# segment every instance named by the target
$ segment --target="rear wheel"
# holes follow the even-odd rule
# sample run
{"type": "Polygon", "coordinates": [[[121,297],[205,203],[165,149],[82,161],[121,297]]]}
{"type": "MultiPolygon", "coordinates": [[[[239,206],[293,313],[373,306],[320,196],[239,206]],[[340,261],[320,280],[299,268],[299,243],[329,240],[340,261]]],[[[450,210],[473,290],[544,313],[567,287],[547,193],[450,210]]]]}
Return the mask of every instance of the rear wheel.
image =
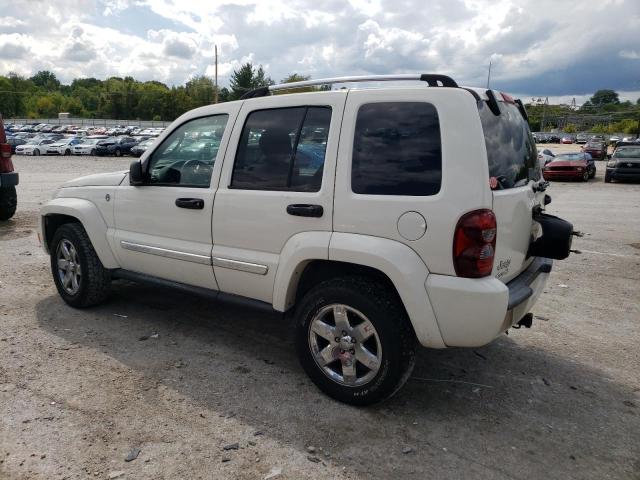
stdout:
{"type": "Polygon", "coordinates": [[[90,152],[91,157],[92,156],[95,156],[96,152],[95,148],[94,150],[93,148],[90,152]]]}
{"type": "Polygon", "coordinates": [[[33,154],[35,156],[39,156],[40,154],[40,153],[39,149],[34,149],[33,154]]]}
{"type": "Polygon", "coordinates": [[[15,185],[10,187],[0,188],[0,220],[7,220],[11,218],[15,213],[17,206],[17,195],[15,185]]]}
{"type": "Polygon", "coordinates": [[[67,304],[77,308],[84,308],[102,303],[107,297],[110,291],[111,275],[109,270],[105,269],[97,255],[85,230],[79,223],[69,223],[61,226],[54,234],[50,251],[51,268],[55,284],[60,295],[67,304]]]}
{"type": "Polygon", "coordinates": [[[66,149],[64,153],[65,156],[69,156],[71,153],[70,149],[66,149]]]}
{"type": "Polygon", "coordinates": [[[325,281],[310,290],[302,299],[296,311],[296,344],[301,364],[311,379],[323,392],[337,400],[354,405],[366,405],[383,400],[393,395],[407,380],[414,366],[415,354],[415,336],[403,307],[398,298],[389,293],[389,288],[379,282],[362,277],[343,277],[325,281]]]}
{"type": "Polygon", "coordinates": [[[120,149],[115,149],[115,155],[116,157],[120,157],[122,154],[120,149]]]}

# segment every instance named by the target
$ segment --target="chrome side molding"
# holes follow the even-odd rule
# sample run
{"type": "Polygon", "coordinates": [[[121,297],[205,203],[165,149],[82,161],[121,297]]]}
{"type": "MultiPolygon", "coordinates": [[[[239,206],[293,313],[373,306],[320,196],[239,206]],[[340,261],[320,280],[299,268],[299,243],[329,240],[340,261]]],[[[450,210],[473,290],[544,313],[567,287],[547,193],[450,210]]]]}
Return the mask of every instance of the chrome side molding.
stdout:
{"type": "Polygon", "coordinates": [[[190,262],[206,265],[211,265],[211,257],[167,249],[134,243],[126,241],[121,241],[120,243],[122,248],[128,250],[143,253],[190,262]]]}
{"type": "Polygon", "coordinates": [[[212,265],[217,267],[231,269],[261,275],[266,275],[268,271],[268,266],[259,264],[230,259],[219,257],[213,257],[184,252],[135,243],[122,240],[120,244],[123,249],[143,253],[179,260],[206,265],[212,265]]]}
{"type": "Polygon", "coordinates": [[[212,262],[213,266],[237,270],[249,273],[252,273],[262,275],[266,275],[268,271],[268,266],[264,265],[217,257],[213,257],[212,262]]]}

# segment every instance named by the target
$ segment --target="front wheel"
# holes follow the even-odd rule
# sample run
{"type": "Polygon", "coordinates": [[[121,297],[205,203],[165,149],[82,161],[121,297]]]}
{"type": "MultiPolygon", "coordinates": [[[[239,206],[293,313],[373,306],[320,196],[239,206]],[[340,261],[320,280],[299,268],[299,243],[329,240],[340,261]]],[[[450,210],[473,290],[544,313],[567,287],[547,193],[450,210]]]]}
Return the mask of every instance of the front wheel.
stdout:
{"type": "Polygon", "coordinates": [[[40,153],[39,149],[35,149],[33,152],[34,157],[35,156],[39,156],[40,154],[40,153]]]}
{"type": "Polygon", "coordinates": [[[582,180],[585,182],[587,182],[589,180],[590,176],[588,169],[587,171],[586,169],[582,176],[582,180]]]}
{"type": "Polygon", "coordinates": [[[607,183],[611,183],[611,174],[610,176],[609,172],[605,172],[604,182],[607,183]]]}
{"type": "Polygon", "coordinates": [[[10,187],[0,188],[0,220],[7,220],[11,218],[15,213],[17,206],[17,195],[15,185],[10,187]]]}
{"type": "Polygon", "coordinates": [[[111,275],[109,270],[105,269],[97,255],[85,230],[79,223],[69,223],[61,226],[54,234],[50,251],[51,268],[55,284],[60,295],[67,304],[77,308],[84,308],[102,303],[107,297],[110,291],[111,275]]]}
{"type": "Polygon", "coordinates": [[[296,342],[299,358],[302,366],[311,379],[323,392],[337,400],[354,405],[367,405],[386,399],[399,390],[409,377],[415,362],[415,335],[402,305],[397,297],[389,293],[389,288],[377,281],[362,277],[344,277],[324,281],[310,290],[302,299],[296,311],[296,342]]]}
{"type": "Polygon", "coordinates": [[[93,156],[97,155],[96,154],[96,150],[94,149],[93,149],[90,151],[90,155],[93,156]]]}
{"type": "Polygon", "coordinates": [[[115,149],[115,155],[116,157],[120,157],[122,154],[120,149],[115,149]]]}
{"type": "Polygon", "coordinates": [[[69,156],[71,153],[72,152],[68,149],[66,149],[64,153],[65,156],[69,156]]]}

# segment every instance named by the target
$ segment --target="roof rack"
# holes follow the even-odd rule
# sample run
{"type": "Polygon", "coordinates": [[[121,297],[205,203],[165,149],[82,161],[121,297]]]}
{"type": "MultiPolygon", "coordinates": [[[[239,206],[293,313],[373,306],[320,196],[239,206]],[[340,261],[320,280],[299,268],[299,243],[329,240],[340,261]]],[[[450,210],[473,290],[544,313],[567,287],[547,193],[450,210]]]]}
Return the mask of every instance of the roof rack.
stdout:
{"type": "Polygon", "coordinates": [[[458,84],[449,76],[438,74],[399,74],[395,75],[379,75],[361,76],[339,77],[301,81],[261,87],[251,90],[242,95],[241,100],[266,96],[271,92],[282,90],[287,90],[322,85],[329,85],[339,83],[370,82],[393,81],[423,81],[427,83],[429,87],[445,87],[458,88],[458,84]]]}

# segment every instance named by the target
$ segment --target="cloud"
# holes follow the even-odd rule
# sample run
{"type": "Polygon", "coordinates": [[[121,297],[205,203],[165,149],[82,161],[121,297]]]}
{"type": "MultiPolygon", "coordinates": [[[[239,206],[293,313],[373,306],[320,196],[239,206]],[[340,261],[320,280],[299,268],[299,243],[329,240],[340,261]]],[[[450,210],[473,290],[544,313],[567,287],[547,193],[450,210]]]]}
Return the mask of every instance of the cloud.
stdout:
{"type": "Polygon", "coordinates": [[[169,84],[181,84],[195,75],[213,73],[213,46],[218,45],[220,84],[226,84],[232,71],[246,61],[262,64],[273,79],[278,80],[294,72],[316,78],[354,74],[426,72],[448,74],[464,85],[485,85],[488,63],[492,60],[492,87],[530,95],[581,95],[602,88],[631,91],[640,91],[640,73],[637,33],[640,29],[640,8],[635,0],[610,0],[577,9],[572,3],[550,0],[414,0],[162,0],[56,0],[13,0],[12,10],[21,12],[19,19],[6,16],[0,19],[0,75],[13,71],[29,76],[42,68],[50,70],[67,82],[77,76],[131,75],[142,80],[157,80],[169,84]]]}

